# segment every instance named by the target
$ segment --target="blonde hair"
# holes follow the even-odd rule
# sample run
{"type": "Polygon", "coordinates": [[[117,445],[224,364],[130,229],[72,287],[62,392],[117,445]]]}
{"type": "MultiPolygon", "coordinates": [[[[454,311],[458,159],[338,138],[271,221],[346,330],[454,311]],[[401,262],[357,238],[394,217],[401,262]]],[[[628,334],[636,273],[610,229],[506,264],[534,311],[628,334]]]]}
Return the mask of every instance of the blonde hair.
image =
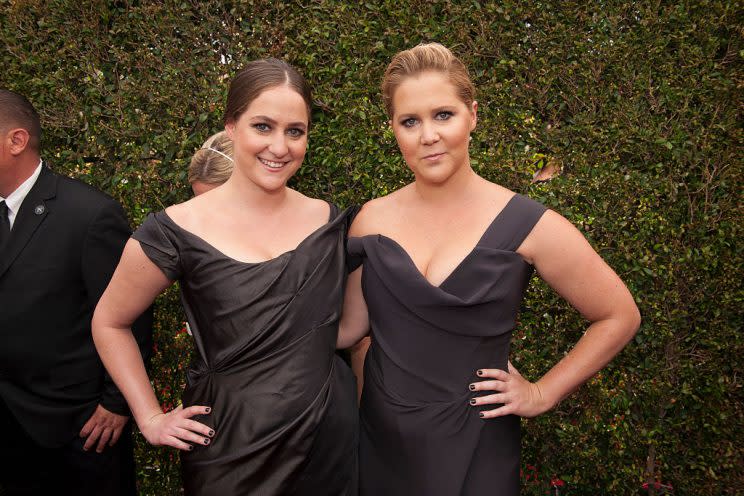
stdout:
{"type": "Polygon", "coordinates": [[[197,181],[207,184],[211,184],[218,185],[224,183],[230,176],[233,169],[233,162],[231,158],[233,155],[233,143],[225,131],[221,131],[208,138],[199,150],[197,150],[192,158],[188,171],[188,181],[192,184],[197,181]]]}
{"type": "Polygon", "coordinates": [[[406,78],[415,76],[428,71],[432,71],[444,73],[455,87],[460,100],[469,107],[475,99],[475,88],[471,80],[466,66],[449,49],[438,43],[425,43],[400,52],[395,55],[385,71],[381,87],[384,105],[388,117],[392,118],[394,110],[393,105],[393,98],[395,91],[406,78]]]}

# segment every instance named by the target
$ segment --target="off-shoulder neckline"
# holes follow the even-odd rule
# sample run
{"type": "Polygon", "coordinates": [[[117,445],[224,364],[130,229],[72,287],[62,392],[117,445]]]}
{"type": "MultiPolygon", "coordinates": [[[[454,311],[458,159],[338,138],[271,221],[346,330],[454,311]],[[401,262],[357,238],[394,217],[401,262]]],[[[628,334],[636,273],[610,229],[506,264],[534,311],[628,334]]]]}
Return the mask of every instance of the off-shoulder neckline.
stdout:
{"type": "MultiPolygon", "coordinates": [[[[433,284],[420,270],[406,249],[395,239],[380,233],[373,233],[361,236],[351,237],[349,239],[361,239],[373,237],[380,239],[385,239],[392,243],[405,257],[410,265],[418,275],[422,279],[431,287],[437,289],[442,289],[446,284],[461,268],[472,256],[481,245],[494,226],[504,215],[519,195],[515,193],[510,198],[504,206],[495,216],[485,229],[479,239],[467,254],[457,263],[449,274],[437,285],[433,284]]],[[[528,263],[523,259],[524,263],[528,263]]]]}
{"type": "Polygon", "coordinates": [[[269,259],[261,261],[244,261],[228,255],[200,236],[182,227],[171,218],[164,209],[159,212],[166,221],[178,230],[208,247],[211,251],[224,258],[245,266],[257,266],[267,264],[282,259],[295,253],[303,247],[308,242],[319,233],[332,224],[338,215],[338,208],[330,202],[326,201],[329,206],[330,211],[328,220],[301,240],[296,247],[269,259]]]}

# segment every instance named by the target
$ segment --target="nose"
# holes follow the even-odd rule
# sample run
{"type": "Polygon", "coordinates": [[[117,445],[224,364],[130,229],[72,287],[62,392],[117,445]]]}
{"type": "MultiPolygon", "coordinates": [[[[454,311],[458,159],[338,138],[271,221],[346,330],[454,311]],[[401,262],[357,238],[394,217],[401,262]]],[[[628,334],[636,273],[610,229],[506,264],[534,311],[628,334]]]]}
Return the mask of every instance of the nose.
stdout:
{"type": "Polygon", "coordinates": [[[276,158],[281,158],[285,156],[288,152],[287,140],[286,136],[282,133],[275,133],[271,138],[268,148],[269,152],[276,158]]]}
{"type": "Polygon", "coordinates": [[[433,124],[428,122],[423,122],[422,124],[420,137],[421,143],[425,145],[429,145],[437,142],[440,138],[438,133],[433,124]]]}

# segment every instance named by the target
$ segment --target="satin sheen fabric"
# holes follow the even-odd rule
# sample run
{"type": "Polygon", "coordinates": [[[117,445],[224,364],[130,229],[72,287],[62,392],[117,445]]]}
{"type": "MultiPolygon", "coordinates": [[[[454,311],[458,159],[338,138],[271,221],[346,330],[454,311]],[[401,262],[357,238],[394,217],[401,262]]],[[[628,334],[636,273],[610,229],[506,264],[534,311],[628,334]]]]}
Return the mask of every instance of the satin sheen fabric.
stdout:
{"type": "Polygon", "coordinates": [[[409,256],[397,242],[382,235],[371,235],[347,240],[351,268],[363,263],[362,287],[370,315],[372,342],[365,360],[364,385],[361,406],[360,467],[360,492],[362,496],[385,495],[469,496],[488,494],[507,496],[519,494],[520,420],[515,415],[482,421],[477,414],[481,409],[468,405],[472,395],[467,386],[478,379],[475,373],[478,368],[507,369],[510,340],[524,292],[533,269],[515,251],[545,211],[543,206],[521,195],[515,195],[493,221],[470,253],[438,287],[430,284],[418,270],[409,256]]]}
{"type": "Polygon", "coordinates": [[[192,452],[182,452],[182,470],[185,495],[356,495],[358,421],[355,402],[355,382],[350,370],[334,352],[346,273],[344,243],[350,212],[331,207],[331,220],[309,236],[295,249],[263,263],[243,263],[228,257],[197,236],[179,227],[163,211],[150,216],[132,236],[140,242],[146,254],[169,278],[180,281],[182,301],[195,341],[196,357],[189,369],[182,405],[211,405],[213,413],[195,419],[213,427],[216,433],[209,446],[196,446],[192,452]]]}

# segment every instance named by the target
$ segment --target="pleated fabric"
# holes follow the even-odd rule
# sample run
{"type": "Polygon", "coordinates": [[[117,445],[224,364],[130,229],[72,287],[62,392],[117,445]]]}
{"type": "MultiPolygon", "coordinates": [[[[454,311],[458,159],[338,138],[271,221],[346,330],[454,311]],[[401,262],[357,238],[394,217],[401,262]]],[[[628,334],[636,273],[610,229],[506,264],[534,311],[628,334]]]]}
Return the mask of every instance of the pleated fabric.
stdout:
{"type": "Polygon", "coordinates": [[[351,212],[332,207],[330,221],[306,238],[296,249],[263,263],[243,263],[224,255],[207,242],[177,225],[164,211],[149,216],[132,237],[140,242],[145,253],[170,279],[179,280],[183,305],[196,346],[195,357],[188,370],[182,405],[211,405],[213,413],[196,419],[214,428],[216,433],[210,445],[182,453],[182,475],[186,495],[356,495],[358,428],[355,382],[348,366],[334,353],[346,273],[344,242],[351,212]]]}

